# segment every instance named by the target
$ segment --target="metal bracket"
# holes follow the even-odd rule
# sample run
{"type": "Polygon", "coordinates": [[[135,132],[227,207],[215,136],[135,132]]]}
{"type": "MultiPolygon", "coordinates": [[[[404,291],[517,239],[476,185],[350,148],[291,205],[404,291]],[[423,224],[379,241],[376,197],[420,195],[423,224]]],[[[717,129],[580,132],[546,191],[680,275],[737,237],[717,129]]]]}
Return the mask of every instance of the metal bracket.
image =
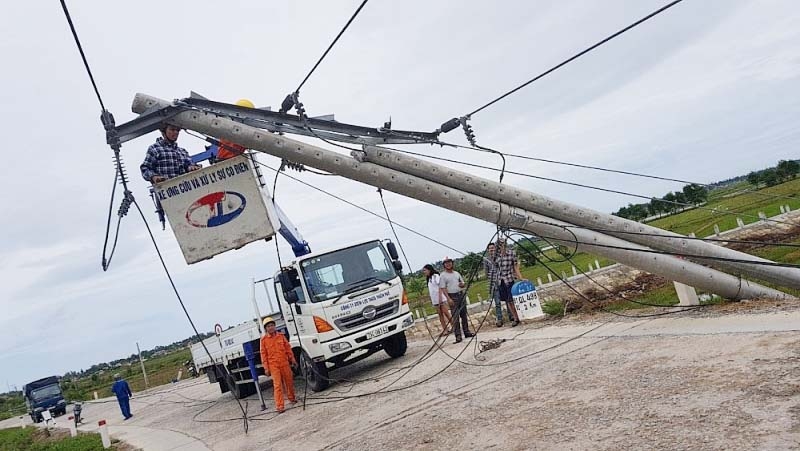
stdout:
{"type": "Polygon", "coordinates": [[[184,111],[195,109],[228,117],[234,120],[275,133],[285,133],[308,136],[316,135],[327,140],[359,144],[377,145],[384,144],[408,144],[437,141],[437,133],[394,130],[367,127],[343,123],[330,120],[326,117],[308,118],[305,123],[299,116],[261,109],[254,109],[226,103],[211,101],[193,92],[191,97],[178,100],[172,105],[145,112],[137,118],[114,128],[120,144],[129,141],[158,129],[161,123],[184,111]],[[309,131],[307,127],[311,128],[313,132],[309,131]]]}

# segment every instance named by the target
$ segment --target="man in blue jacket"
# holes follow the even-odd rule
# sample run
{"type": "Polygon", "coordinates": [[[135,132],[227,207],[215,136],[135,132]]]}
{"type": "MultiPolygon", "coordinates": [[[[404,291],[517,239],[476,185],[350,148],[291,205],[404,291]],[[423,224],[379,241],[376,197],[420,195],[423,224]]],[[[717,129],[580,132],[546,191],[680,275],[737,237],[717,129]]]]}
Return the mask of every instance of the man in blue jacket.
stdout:
{"type": "Polygon", "coordinates": [[[130,404],[129,399],[133,395],[127,382],[121,378],[120,374],[115,374],[114,377],[115,382],[112,386],[111,390],[116,396],[125,421],[133,416],[130,412],[130,404]]]}

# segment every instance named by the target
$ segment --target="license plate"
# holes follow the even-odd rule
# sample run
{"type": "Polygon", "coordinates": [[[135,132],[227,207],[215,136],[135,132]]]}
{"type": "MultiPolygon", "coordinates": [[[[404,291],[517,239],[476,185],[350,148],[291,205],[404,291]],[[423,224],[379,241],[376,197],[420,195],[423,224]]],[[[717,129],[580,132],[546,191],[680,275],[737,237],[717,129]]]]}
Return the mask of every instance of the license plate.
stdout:
{"type": "Polygon", "coordinates": [[[389,331],[388,326],[381,327],[381,328],[367,332],[365,336],[367,340],[371,339],[384,334],[388,332],[389,331]]]}

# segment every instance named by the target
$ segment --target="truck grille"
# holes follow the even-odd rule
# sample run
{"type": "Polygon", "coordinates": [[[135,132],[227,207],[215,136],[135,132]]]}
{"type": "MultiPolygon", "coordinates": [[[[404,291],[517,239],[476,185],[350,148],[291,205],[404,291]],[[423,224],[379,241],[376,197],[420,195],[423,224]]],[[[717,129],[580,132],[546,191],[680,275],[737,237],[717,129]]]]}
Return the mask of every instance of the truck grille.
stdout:
{"type": "Polygon", "coordinates": [[[373,306],[368,306],[357,313],[344,317],[338,319],[334,321],[335,324],[340,330],[345,331],[363,326],[395,314],[399,311],[399,299],[375,306],[375,313],[374,317],[369,318],[364,315],[365,310],[373,308],[373,306]]]}

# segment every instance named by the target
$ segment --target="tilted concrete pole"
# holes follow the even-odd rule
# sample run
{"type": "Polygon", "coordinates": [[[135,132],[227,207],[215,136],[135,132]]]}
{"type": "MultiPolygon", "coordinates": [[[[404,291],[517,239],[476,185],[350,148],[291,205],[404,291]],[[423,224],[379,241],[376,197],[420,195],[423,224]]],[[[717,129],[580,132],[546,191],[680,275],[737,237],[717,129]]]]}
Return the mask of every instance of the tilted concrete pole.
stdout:
{"type": "MultiPolygon", "coordinates": [[[[607,234],[656,249],[674,253],[759,262],[770,262],[768,260],[699,240],[691,240],[681,235],[651,226],[554,199],[526,190],[500,183],[397,152],[368,145],[364,150],[367,161],[460,189],[473,194],[499,201],[579,226],[602,230],[607,234]],[[639,235],[629,232],[644,233],[649,235],[639,235]]],[[[800,289],[800,268],[793,268],[695,258],[694,260],[725,271],[771,282],[786,287],[800,289]]]]}
{"type": "MultiPolygon", "coordinates": [[[[352,157],[277,135],[205,112],[192,110],[181,113],[171,118],[170,122],[182,127],[238,143],[246,147],[393,192],[499,225],[541,235],[569,246],[576,246],[578,250],[604,256],[615,261],[718,294],[727,298],[792,298],[786,294],[701,265],[667,255],[647,253],[615,248],[621,247],[645,250],[649,248],[586,229],[565,229],[566,223],[493,200],[488,199],[375,164],[360,162],[352,157]]],[[[154,107],[167,106],[169,102],[137,93],[132,110],[139,113],[154,107]]]]}

